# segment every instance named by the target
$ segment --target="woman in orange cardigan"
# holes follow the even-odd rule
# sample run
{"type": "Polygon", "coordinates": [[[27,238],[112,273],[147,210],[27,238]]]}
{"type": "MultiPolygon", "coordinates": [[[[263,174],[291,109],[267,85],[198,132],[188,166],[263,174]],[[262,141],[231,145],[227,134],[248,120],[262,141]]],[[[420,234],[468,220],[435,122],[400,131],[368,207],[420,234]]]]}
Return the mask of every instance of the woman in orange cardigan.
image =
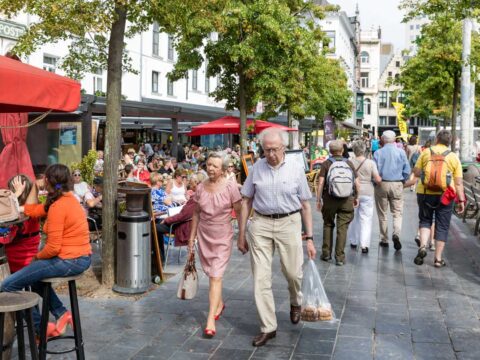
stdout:
{"type": "MultiPolygon", "coordinates": [[[[48,193],[45,205],[41,204],[27,204],[19,209],[29,216],[35,218],[46,217],[43,231],[47,237],[44,248],[38,252],[29,265],[6,278],[2,285],[1,290],[5,292],[19,291],[29,286],[38,294],[42,295],[43,286],[42,279],[54,277],[63,277],[77,275],[82,273],[89,268],[91,261],[91,248],[89,240],[88,226],[85,213],[80,204],[73,194],[73,183],[68,166],[56,164],[48,167],[45,174],[45,181],[48,193]]],[[[50,311],[57,319],[56,323],[48,323],[47,336],[56,336],[64,334],[69,323],[72,327],[71,313],[66,309],[52,288],[50,296],[50,311]]],[[[39,334],[41,316],[35,308],[33,312],[34,324],[39,334]]]]}

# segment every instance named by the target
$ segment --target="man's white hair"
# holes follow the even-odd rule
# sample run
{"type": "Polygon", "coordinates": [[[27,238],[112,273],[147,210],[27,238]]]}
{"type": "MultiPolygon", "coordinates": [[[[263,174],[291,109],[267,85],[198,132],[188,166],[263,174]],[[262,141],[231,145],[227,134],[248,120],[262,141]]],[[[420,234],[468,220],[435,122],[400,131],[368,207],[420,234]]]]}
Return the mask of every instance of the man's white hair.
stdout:
{"type": "Polygon", "coordinates": [[[383,132],[382,137],[383,141],[389,143],[394,142],[396,137],[396,135],[394,131],[390,130],[387,130],[383,132]]]}
{"type": "Polygon", "coordinates": [[[266,137],[270,138],[276,135],[281,139],[284,146],[288,146],[289,141],[289,137],[287,132],[278,128],[273,127],[267,128],[261,132],[258,136],[260,142],[263,148],[264,144],[264,140],[266,137]]]}

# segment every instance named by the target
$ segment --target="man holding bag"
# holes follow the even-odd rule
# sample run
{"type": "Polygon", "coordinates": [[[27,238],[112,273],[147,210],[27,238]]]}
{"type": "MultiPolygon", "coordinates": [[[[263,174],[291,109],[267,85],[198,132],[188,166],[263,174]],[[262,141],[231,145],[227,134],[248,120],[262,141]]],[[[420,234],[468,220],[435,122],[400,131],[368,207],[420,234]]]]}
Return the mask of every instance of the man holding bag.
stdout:
{"type": "Polygon", "coordinates": [[[419,210],[420,247],[414,261],[415,265],[422,265],[427,254],[426,245],[429,238],[433,220],[435,216],[435,237],[436,243],[434,267],[445,267],[445,261],[441,258],[447,239],[455,198],[459,201],[458,213],[463,213],[465,206],[465,199],[462,167],[457,155],[448,148],[452,139],[451,133],[446,130],[440,130],[436,137],[436,144],[422,152],[413,169],[413,178],[405,183],[404,187],[413,186],[420,177],[417,187],[417,199],[419,210]]]}
{"type": "Polygon", "coordinates": [[[260,133],[260,142],[266,158],[258,160],[249,173],[241,192],[244,198],[242,205],[242,225],[239,230],[238,249],[245,254],[250,248],[254,285],[254,294],[262,332],[253,339],[252,346],[262,346],[276,336],[277,324],[272,286],[272,262],[275,248],[280,255],[282,271],[288,282],[291,308],[290,317],[292,323],[297,324],[300,320],[302,297],[301,289],[303,256],[302,237],[302,217],[306,233],[308,257],[312,260],[316,254],[312,233],[312,215],[309,201],[311,195],[302,165],[285,156],[285,148],[288,143],[288,133],[275,128],[269,128],[260,133]],[[254,213],[247,231],[245,224],[253,207],[254,213]],[[246,239],[246,233],[248,233],[248,245],[246,239]]]}

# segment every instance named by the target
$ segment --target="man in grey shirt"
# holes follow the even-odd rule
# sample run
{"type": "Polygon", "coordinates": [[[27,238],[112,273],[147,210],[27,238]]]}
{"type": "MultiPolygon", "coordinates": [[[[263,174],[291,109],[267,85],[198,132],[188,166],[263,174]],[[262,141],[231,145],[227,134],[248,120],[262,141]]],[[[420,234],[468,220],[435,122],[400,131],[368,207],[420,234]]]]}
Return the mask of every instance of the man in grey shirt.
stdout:
{"type": "Polygon", "coordinates": [[[244,198],[242,209],[243,224],[245,224],[253,207],[254,213],[247,230],[245,225],[239,230],[238,249],[245,254],[250,248],[254,285],[254,294],[262,332],[253,339],[253,346],[263,346],[276,335],[277,324],[272,286],[272,262],[275,248],[280,255],[282,271],[288,282],[291,306],[290,317],[292,323],[297,324],[300,319],[302,296],[301,289],[303,256],[302,237],[302,217],[306,232],[308,258],[314,259],[316,252],[313,242],[311,206],[308,200],[312,197],[302,165],[285,156],[285,148],[288,143],[288,133],[275,128],[269,128],[260,134],[260,141],[266,157],[257,161],[249,173],[241,191],[244,198]],[[248,234],[248,245],[246,240],[248,234]]]}

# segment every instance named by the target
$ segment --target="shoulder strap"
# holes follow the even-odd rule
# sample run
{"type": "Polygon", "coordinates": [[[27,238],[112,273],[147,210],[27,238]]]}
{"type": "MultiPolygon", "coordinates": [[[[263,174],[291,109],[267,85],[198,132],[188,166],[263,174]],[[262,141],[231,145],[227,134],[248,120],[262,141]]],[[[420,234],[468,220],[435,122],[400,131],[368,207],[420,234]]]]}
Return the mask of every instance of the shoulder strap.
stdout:
{"type": "Polygon", "coordinates": [[[365,163],[367,159],[365,158],[362,162],[355,170],[355,176],[357,176],[358,172],[363,165],[365,163]]]}
{"type": "Polygon", "coordinates": [[[451,151],[448,149],[443,153],[442,152],[442,156],[446,157],[451,151]]]}

